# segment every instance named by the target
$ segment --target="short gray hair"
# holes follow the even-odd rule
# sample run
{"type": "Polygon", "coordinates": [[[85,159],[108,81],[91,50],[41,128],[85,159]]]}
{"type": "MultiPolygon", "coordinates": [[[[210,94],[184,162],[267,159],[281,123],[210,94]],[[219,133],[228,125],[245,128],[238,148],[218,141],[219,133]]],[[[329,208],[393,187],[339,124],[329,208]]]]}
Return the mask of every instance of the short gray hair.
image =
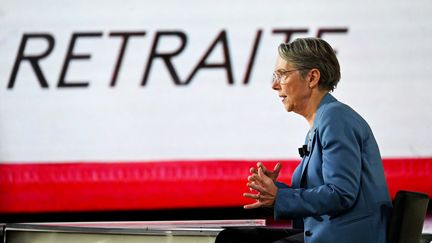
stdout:
{"type": "Polygon", "coordinates": [[[320,72],[320,76],[319,87],[324,90],[333,91],[336,87],[340,79],[340,67],[333,48],[324,40],[317,38],[299,38],[290,43],[283,43],[279,45],[278,51],[280,56],[289,63],[294,65],[296,69],[301,69],[300,73],[304,78],[310,69],[317,68],[320,72]]]}

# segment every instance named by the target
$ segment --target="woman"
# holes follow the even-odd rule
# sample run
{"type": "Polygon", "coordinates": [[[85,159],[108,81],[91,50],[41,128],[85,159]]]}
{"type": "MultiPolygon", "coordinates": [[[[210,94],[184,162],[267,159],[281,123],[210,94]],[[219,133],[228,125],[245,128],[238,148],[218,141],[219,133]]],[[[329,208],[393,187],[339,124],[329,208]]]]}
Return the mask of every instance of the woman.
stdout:
{"type": "Polygon", "coordinates": [[[248,178],[248,185],[255,193],[244,193],[245,197],[256,200],[257,202],[243,206],[247,209],[262,207],[273,207],[275,219],[299,219],[304,229],[302,233],[294,235],[297,231],[281,230],[267,230],[260,229],[261,233],[254,233],[233,229],[222,232],[218,237],[217,242],[239,242],[254,234],[261,235],[242,242],[250,242],[254,239],[260,239],[254,242],[267,242],[354,243],[385,243],[387,226],[390,214],[391,204],[378,146],[370,128],[364,119],[348,106],[336,100],[329,92],[334,90],[340,78],[340,67],[334,51],[328,43],[323,40],[315,38],[302,38],[288,44],[281,44],[274,75],[272,88],[277,92],[286,110],[303,116],[311,126],[307,134],[305,144],[300,150],[303,158],[293,174],[291,186],[275,181],[281,167],[279,163],[273,171],[269,171],[260,163],[250,170],[251,174],[248,178]],[[225,241],[221,239],[231,239],[231,241],[225,241]]]}

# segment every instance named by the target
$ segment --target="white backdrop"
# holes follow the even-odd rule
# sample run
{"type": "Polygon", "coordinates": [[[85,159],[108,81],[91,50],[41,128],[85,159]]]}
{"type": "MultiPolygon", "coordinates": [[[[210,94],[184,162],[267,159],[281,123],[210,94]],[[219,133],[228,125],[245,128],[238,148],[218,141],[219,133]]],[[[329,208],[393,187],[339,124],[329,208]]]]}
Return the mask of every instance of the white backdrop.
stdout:
{"type": "MultiPolygon", "coordinates": [[[[432,2],[428,0],[408,1],[400,0],[370,1],[301,1],[285,0],[265,1],[228,0],[210,1],[185,0],[181,1],[147,1],[79,0],[67,1],[45,0],[0,0],[0,162],[116,161],[134,161],[184,159],[263,159],[298,158],[297,149],[302,143],[308,128],[306,121],[297,115],[286,113],[276,93],[271,90],[271,77],[276,58],[278,44],[285,40],[285,35],[272,33],[277,29],[304,29],[303,33],[293,34],[293,38],[317,35],[320,29],[347,29],[341,33],[326,33],[322,36],[337,50],[342,72],[342,79],[333,96],[355,108],[369,123],[379,143],[383,157],[432,157],[430,125],[432,121],[431,75],[432,71],[432,2]],[[234,81],[233,85],[228,84],[226,68],[200,69],[188,85],[175,85],[166,66],[160,59],[153,61],[146,86],[141,85],[156,34],[165,31],[183,32],[187,39],[185,48],[171,60],[181,80],[185,80],[221,32],[225,32],[234,81]],[[9,88],[12,72],[24,34],[47,34],[55,40],[52,51],[38,63],[48,83],[49,88],[42,88],[33,68],[28,61],[20,61],[13,87],[9,88]],[[65,78],[68,83],[81,82],[88,83],[88,87],[58,87],[58,82],[73,35],[84,32],[99,33],[98,37],[81,37],[76,40],[72,53],[76,55],[89,55],[88,59],[70,59],[65,78]],[[109,36],[114,32],[145,32],[144,36],[130,37],[127,44],[115,87],[109,87],[123,38],[109,36]],[[258,30],[262,31],[248,85],[243,81],[258,30]]],[[[48,40],[32,38],[27,41],[23,54],[27,56],[36,56],[48,51],[48,40]]],[[[162,53],[169,53],[179,49],[182,43],[179,38],[165,36],[158,44],[156,50],[162,53]]],[[[223,53],[223,43],[219,41],[206,60],[207,64],[219,64],[227,61],[223,53]]]]}

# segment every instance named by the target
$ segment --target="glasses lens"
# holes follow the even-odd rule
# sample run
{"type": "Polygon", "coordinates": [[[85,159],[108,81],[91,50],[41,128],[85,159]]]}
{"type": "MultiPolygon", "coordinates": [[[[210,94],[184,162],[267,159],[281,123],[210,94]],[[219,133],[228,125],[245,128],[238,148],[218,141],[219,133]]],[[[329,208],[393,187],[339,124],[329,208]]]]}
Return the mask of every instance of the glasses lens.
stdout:
{"type": "Polygon", "coordinates": [[[280,77],[275,73],[273,73],[273,82],[277,82],[279,85],[280,81],[280,77]]]}

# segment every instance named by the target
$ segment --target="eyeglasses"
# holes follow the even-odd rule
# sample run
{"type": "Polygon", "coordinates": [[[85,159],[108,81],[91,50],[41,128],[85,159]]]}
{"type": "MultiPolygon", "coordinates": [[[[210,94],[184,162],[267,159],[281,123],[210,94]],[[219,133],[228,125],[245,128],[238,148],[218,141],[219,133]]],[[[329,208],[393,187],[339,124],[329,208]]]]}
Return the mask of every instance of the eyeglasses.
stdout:
{"type": "Polygon", "coordinates": [[[274,72],[273,75],[273,83],[275,82],[279,85],[285,84],[287,83],[282,83],[283,79],[285,78],[288,73],[301,70],[305,70],[303,69],[295,69],[291,70],[288,70],[282,71],[279,73],[274,72]]]}

